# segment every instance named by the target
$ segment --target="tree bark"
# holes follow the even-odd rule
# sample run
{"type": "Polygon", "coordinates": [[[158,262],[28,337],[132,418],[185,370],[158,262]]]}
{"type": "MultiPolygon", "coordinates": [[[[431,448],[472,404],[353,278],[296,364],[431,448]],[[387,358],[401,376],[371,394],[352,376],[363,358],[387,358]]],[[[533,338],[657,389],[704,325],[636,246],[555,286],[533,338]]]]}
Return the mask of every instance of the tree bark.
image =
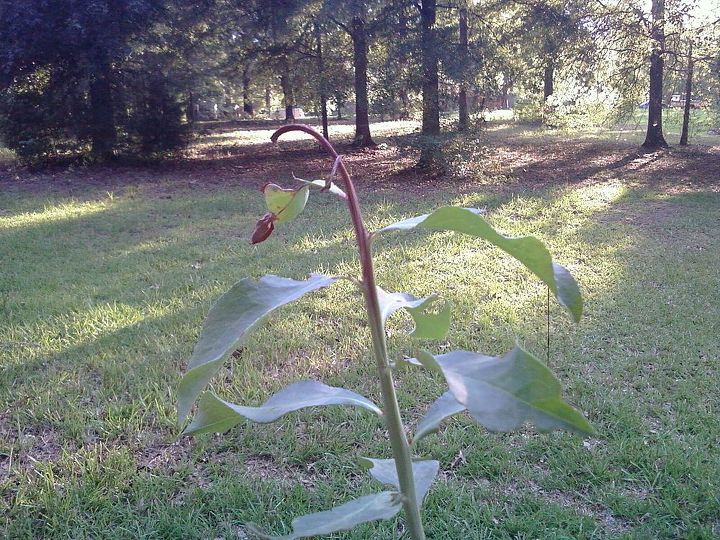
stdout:
{"type": "Polygon", "coordinates": [[[112,75],[110,62],[105,51],[100,51],[96,60],[95,69],[89,88],[91,112],[91,125],[90,129],[91,151],[93,157],[100,160],[108,160],[114,157],[114,149],[117,141],[111,79],[112,75]]]}
{"type": "Polygon", "coordinates": [[[317,65],[319,84],[320,110],[321,116],[322,130],[324,138],[329,141],[327,101],[324,62],[322,48],[322,36],[320,24],[315,23],[314,27],[316,42],[316,47],[317,65]]]}
{"type": "Polygon", "coordinates": [[[694,64],[693,57],[692,43],[691,41],[689,48],[685,90],[685,98],[683,120],[680,142],[681,147],[688,145],[688,141],[690,117],[690,111],[692,103],[692,93],[694,64]]]}
{"type": "Polygon", "coordinates": [[[437,4],[436,0],[422,0],[420,10],[421,36],[422,76],[423,110],[422,127],[423,143],[418,168],[442,170],[442,159],[440,147],[436,137],[440,136],[439,105],[439,98],[438,53],[436,45],[435,30],[437,4]]]}
{"type": "Polygon", "coordinates": [[[665,48],[664,17],[664,10],[665,0],[652,0],[652,20],[653,26],[651,35],[653,46],[650,58],[650,69],[649,74],[650,78],[649,93],[648,120],[646,137],[642,147],[649,149],[663,148],[668,146],[663,134],[662,123],[663,77],[664,61],[663,56],[665,48]]]}
{"type": "Polygon", "coordinates": [[[284,71],[280,78],[284,98],[285,112],[285,121],[289,123],[294,123],[294,95],[288,66],[286,62],[284,66],[284,71]]]}
{"type": "Polygon", "coordinates": [[[336,112],[337,116],[337,120],[341,120],[343,119],[342,114],[342,107],[343,107],[345,103],[344,98],[342,95],[338,94],[335,97],[335,101],[337,109],[336,112]]]}
{"type": "Polygon", "coordinates": [[[554,93],[554,62],[549,58],[545,65],[544,70],[544,82],[543,86],[544,102],[547,102],[548,98],[554,93]]]}
{"type": "Polygon", "coordinates": [[[195,110],[196,103],[195,102],[195,98],[194,94],[191,89],[188,93],[188,98],[187,109],[186,113],[188,124],[192,124],[197,121],[195,110]]]}
{"type": "Polygon", "coordinates": [[[421,28],[422,70],[423,80],[422,84],[423,104],[422,134],[430,136],[440,135],[439,108],[439,99],[438,54],[436,46],[435,32],[437,1],[433,0],[422,0],[421,11],[421,28]]]}
{"type": "Polygon", "coordinates": [[[401,104],[400,119],[406,119],[410,118],[410,97],[408,93],[407,88],[404,87],[400,89],[400,95],[399,95],[401,104]]]}
{"type": "Polygon", "coordinates": [[[250,116],[254,116],[254,107],[250,95],[250,86],[251,82],[250,71],[250,67],[246,66],[243,70],[242,80],[243,86],[243,111],[250,116]]]}
{"type": "Polygon", "coordinates": [[[356,106],[355,133],[353,145],[358,147],[375,146],[371,136],[369,124],[369,110],[367,80],[368,49],[367,32],[365,25],[366,7],[365,2],[361,1],[355,3],[355,14],[352,19],[350,28],[353,45],[354,82],[356,106]]]}
{"type": "Polygon", "coordinates": [[[459,11],[459,42],[460,48],[459,52],[461,65],[461,79],[458,94],[458,102],[459,116],[458,129],[461,133],[468,129],[469,121],[467,94],[467,82],[468,42],[468,31],[467,8],[464,4],[459,11]]]}

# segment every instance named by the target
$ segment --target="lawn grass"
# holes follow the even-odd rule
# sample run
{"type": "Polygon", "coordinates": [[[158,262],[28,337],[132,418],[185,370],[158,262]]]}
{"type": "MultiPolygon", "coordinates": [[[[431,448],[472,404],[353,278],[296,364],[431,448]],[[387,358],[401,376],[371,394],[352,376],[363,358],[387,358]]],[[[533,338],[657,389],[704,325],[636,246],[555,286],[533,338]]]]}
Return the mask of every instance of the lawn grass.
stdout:
{"type": "MultiPolygon", "coordinates": [[[[282,226],[266,243],[251,248],[245,239],[263,210],[260,194],[243,186],[190,187],[168,184],[135,186],[110,192],[102,186],[77,186],[72,195],[56,189],[28,189],[17,183],[0,192],[0,482],[0,532],[10,538],[244,538],[239,525],[251,520],[279,533],[287,530],[293,516],[322,509],[378,488],[357,467],[357,456],[390,457],[380,420],[364,412],[336,407],[292,414],[272,425],[241,425],[226,435],[177,440],[174,411],[175,388],[210,304],[240,278],[270,273],[297,278],[311,271],[356,276],[357,268],[347,213],[333,198],[316,194],[299,220],[282,226]]],[[[562,433],[489,434],[462,416],[419,444],[419,454],[441,459],[441,477],[428,496],[424,513],[429,538],[713,538],[720,534],[720,373],[720,268],[720,193],[703,187],[674,191],[635,183],[633,179],[599,175],[594,182],[541,188],[435,190],[416,197],[403,190],[362,193],[367,221],[372,229],[446,203],[487,208],[489,219],[507,235],[537,234],[581,282],[587,312],[579,328],[572,325],[559,306],[551,305],[551,365],[564,384],[566,397],[587,414],[601,435],[590,439],[562,433]]],[[[425,294],[441,291],[454,305],[454,325],[446,341],[429,344],[434,351],[464,348],[498,355],[510,349],[517,338],[542,358],[545,354],[545,288],[506,256],[480,242],[446,233],[385,235],[376,242],[378,282],[388,290],[425,294]]],[[[379,401],[359,296],[347,281],[308,297],[277,314],[230,361],[212,385],[231,401],[256,404],[284,385],[299,378],[318,378],[331,385],[343,385],[379,401]]],[[[407,420],[416,421],[442,388],[439,380],[417,370],[398,376],[398,392],[407,420]]],[[[402,520],[366,525],[333,538],[401,538],[402,520]]],[[[391,352],[396,356],[409,353],[408,321],[399,316],[389,326],[391,352]]]]}

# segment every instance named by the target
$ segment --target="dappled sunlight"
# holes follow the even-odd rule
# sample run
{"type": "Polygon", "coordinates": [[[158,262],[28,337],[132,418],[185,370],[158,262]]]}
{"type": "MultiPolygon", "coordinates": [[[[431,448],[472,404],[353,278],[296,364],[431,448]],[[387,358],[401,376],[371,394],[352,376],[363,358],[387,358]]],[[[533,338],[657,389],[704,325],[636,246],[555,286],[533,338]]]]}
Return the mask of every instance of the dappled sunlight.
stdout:
{"type": "Polygon", "coordinates": [[[139,306],[116,301],[93,305],[82,311],[77,311],[25,323],[16,323],[0,326],[0,330],[7,342],[19,344],[32,344],[35,352],[44,354],[59,353],[68,348],[86,345],[104,336],[120,330],[129,328],[141,322],[146,322],[166,316],[178,308],[166,300],[162,300],[155,303],[147,303],[139,306]],[[41,341],[36,341],[38,336],[41,336],[41,341]]]}
{"type": "MultiPolygon", "coordinates": [[[[240,129],[208,134],[200,137],[200,145],[257,145],[270,143],[270,136],[283,124],[279,123],[277,127],[269,128],[240,129]]],[[[419,128],[419,122],[412,120],[398,121],[372,122],[371,129],[373,135],[381,136],[396,135],[413,132],[419,128]]],[[[329,135],[331,139],[344,138],[351,138],[356,130],[353,124],[340,124],[330,123],[329,128],[329,135]]],[[[309,141],[308,136],[299,132],[291,132],[284,135],[280,141],[309,141]]],[[[307,123],[317,127],[317,119],[313,118],[296,120],[297,124],[307,123]]]]}
{"type": "Polygon", "coordinates": [[[629,194],[629,190],[627,186],[621,182],[617,181],[611,181],[603,183],[596,183],[565,189],[564,193],[558,200],[557,204],[568,204],[572,205],[574,211],[579,212],[586,215],[593,214],[606,209],[629,194]]]}
{"type": "Polygon", "coordinates": [[[292,250],[299,253],[313,253],[321,249],[334,248],[345,242],[349,242],[353,240],[353,234],[348,230],[345,235],[336,234],[331,237],[315,237],[305,236],[300,239],[292,246],[292,250]]]}
{"type": "Polygon", "coordinates": [[[114,199],[111,198],[99,201],[91,201],[81,202],[75,201],[65,202],[61,202],[57,204],[46,204],[45,208],[41,211],[19,213],[14,215],[8,216],[0,214],[0,231],[4,229],[14,229],[48,223],[59,222],[66,222],[99,214],[112,209],[115,205],[114,199]]]}

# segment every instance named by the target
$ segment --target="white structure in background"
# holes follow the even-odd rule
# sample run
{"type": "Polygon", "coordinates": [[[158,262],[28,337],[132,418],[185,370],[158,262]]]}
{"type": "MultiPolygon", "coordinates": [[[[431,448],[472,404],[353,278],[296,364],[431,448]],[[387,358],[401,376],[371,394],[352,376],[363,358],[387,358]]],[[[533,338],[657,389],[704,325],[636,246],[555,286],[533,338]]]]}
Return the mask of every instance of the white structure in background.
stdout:
{"type": "MultiPolygon", "coordinates": [[[[272,113],[271,118],[275,120],[285,120],[285,108],[281,109],[277,109],[272,113]]],[[[301,119],[305,118],[305,114],[303,109],[298,107],[293,107],[293,115],[295,119],[301,119]]]]}

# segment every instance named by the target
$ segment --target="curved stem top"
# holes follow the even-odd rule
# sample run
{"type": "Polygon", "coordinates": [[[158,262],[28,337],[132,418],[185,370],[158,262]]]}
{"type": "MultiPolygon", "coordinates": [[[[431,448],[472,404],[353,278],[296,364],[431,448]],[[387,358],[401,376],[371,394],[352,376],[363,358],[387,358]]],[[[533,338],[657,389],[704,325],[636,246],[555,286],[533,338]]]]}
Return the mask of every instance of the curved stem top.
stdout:
{"type": "Polygon", "coordinates": [[[298,131],[306,133],[312,136],[333,159],[339,161],[337,169],[341,176],[345,185],[348,206],[357,238],[361,261],[363,268],[363,279],[367,281],[374,282],[373,276],[365,275],[366,268],[373,268],[370,261],[369,242],[369,236],[364,226],[363,222],[356,190],[350,175],[342,160],[338,160],[339,155],[331,143],[312,127],[302,124],[290,124],[281,127],[275,131],[271,137],[272,142],[276,143],[283,134],[294,131],[298,131]]]}

